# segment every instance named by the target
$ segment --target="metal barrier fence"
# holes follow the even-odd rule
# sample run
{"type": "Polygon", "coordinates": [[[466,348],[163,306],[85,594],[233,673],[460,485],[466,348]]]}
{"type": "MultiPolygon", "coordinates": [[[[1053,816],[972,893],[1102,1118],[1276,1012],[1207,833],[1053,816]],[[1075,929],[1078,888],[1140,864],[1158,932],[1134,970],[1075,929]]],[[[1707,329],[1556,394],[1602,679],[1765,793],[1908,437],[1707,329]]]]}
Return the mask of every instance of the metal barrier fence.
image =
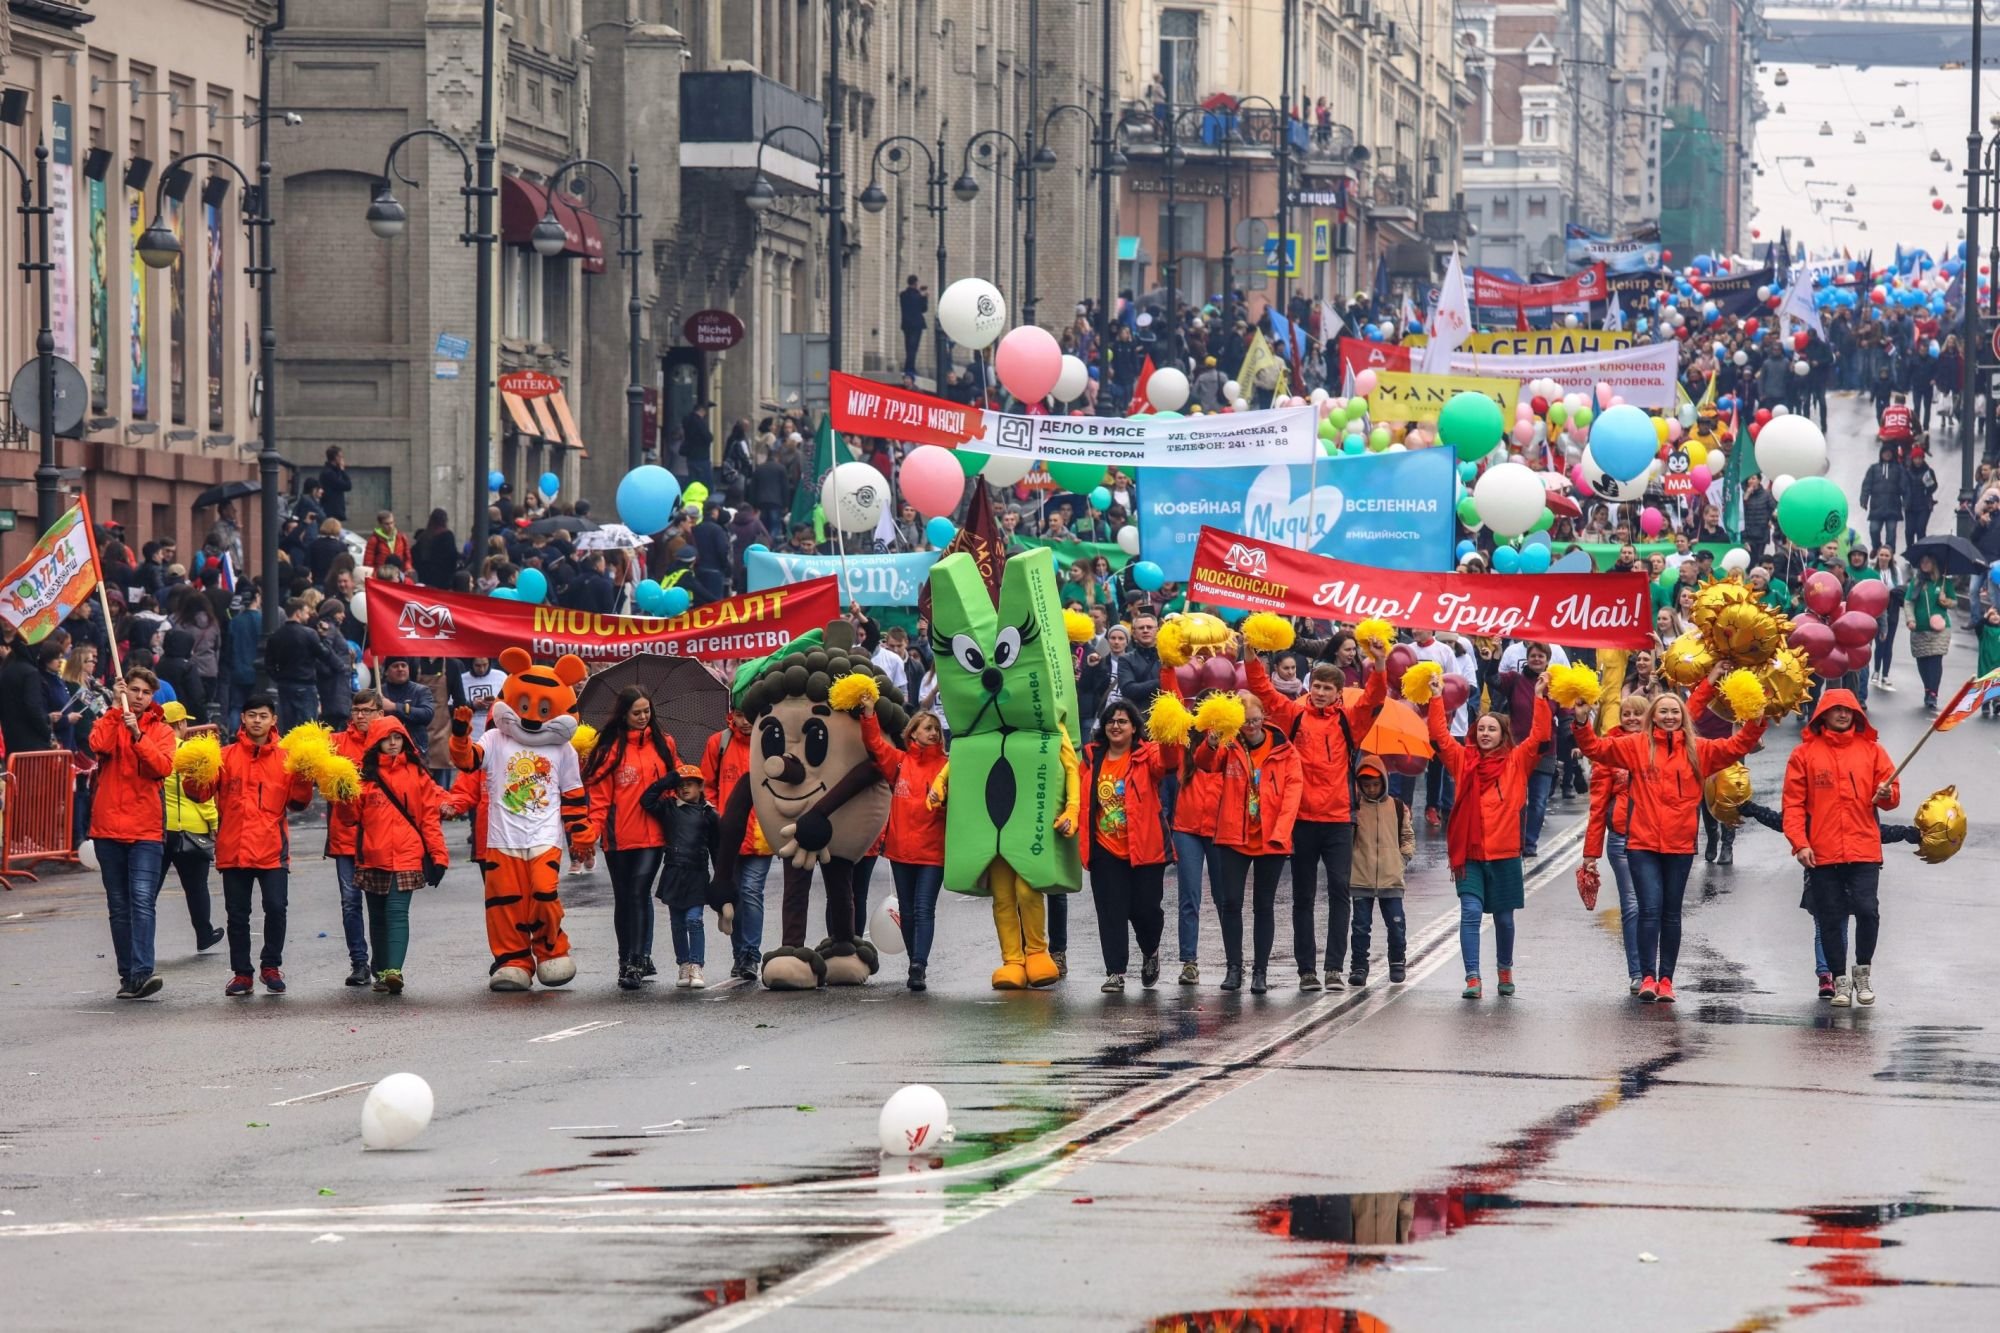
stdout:
{"type": "Polygon", "coordinates": [[[38,879],[26,866],[48,861],[74,865],[80,862],[71,842],[75,785],[77,777],[76,757],[64,749],[9,755],[5,770],[4,810],[0,810],[0,883],[11,889],[13,878],[38,879]]]}

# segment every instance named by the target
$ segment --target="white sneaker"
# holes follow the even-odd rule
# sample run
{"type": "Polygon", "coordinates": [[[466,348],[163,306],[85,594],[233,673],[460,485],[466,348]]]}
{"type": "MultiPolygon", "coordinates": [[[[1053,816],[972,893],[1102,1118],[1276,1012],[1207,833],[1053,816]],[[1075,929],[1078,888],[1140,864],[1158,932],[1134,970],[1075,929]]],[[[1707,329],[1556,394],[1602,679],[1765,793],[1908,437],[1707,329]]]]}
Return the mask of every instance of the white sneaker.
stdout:
{"type": "Polygon", "coordinates": [[[1897,688],[1891,683],[1887,677],[1883,677],[1878,683],[1877,687],[1883,691],[1892,693],[1897,692],[1897,688]]]}
{"type": "Polygon", "coordinates": [[[1871,965],[1853,965],[1851,982],[1855,1002],[1862,1006],[1870,1006],[1875,1002],[1875,996],[1871,983],[1871,965]]]}
{"type": "Polygon", "coordinates": [[[691,988],[692,964],[683,963],[678,966],[677,987],[683,989],[691,988]]]}
{"type": "Polygon", "coordinates": [[[1848,976],[1843,975],[1835,978],[1835,993],[1830,1003],[1834,1007],[1849,1007],[1852,1003],[1852,982],[1848,976]]]}
{"type": "Polygon", "coordinates": [[[691,989],[704,989],[706,984],[702,974],[701,964],[688,964],[686,970],[686,979],[683,984],[691,989]]]}

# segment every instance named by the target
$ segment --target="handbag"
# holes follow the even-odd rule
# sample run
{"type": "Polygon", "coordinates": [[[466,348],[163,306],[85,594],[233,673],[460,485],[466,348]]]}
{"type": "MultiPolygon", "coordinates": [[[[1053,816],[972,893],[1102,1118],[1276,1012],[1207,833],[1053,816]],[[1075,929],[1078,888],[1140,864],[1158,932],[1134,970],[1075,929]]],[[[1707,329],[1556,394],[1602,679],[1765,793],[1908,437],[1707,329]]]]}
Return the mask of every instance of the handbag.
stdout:
{"type": "MultiPolygon", "coordinates": [[[[425,884],[434,888],[442,881],[448,868],[446,864],[439,862],[432,857],[426,848],[422,857],[422,872],[425,884]]],[[[384,783],[377,782],[378,789],[417,835],[421,845],[423,841],[422,830],[408,810],[392,790],[384,783]]]]}

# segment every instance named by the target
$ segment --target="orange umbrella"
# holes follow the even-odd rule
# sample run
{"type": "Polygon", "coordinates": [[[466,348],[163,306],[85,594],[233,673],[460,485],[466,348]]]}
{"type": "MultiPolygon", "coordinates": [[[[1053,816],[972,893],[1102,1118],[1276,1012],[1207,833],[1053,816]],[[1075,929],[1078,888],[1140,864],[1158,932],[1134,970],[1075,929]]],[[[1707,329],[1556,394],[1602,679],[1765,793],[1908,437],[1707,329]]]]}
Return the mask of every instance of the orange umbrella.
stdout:
{"type": "MultiPolygon", "coordinates": [[[[1404,701],[1392,698],[1386,700],[1375,724],[1360,741],[1361,750],[1381,756],[1408,756],[1428,758],[1434,754],[1426,723],[1413,706],[1404,701]]],[[[1360,700],[1363,691],[1357,687],[1347,687],[1343,692],[1343,703],[1351,707],[1360,700]]]]}

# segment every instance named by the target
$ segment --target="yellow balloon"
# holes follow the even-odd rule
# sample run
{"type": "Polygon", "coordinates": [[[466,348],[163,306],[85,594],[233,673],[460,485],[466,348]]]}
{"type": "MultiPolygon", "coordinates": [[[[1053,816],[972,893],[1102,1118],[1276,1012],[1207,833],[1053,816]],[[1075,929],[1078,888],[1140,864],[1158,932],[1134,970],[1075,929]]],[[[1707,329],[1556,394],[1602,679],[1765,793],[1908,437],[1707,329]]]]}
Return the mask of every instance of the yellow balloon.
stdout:
{"type": "Polygon", "coordinates": [[[1710,813],[1722,824],[1733,827],[1739,824],[1741,819],[1740,807],[1750,799],[1753,793],[1749,772],[1743,763],[1737,762],[1710,776],[1704,783],[1704,793],[1710,813]]]}
{"type": "Polygon", "coordinates": [[[1665,444],[1668,438],[1668,423],[1663,417],[1653,417],[1652,422],[1658,443],[1665,444]]]}
{"type": "Polygon", "coordinates": [[[1739,604],[1725,607],[1716,617],[1707,641],[1717,657],[1725,658],[1747,667],[1760,666],[1771,660],[1784,639],[1777,621],[1768,610],[1756,604],[1739,604]]]}
{"type": "Polygon", "coordinates": [[[1689,458],[1691,466],[1705,466],[1709,456],[1709,451],[1706,445],[1699,440],[1691,437],[1684,441],[1684,448],[1689,458]]]}
{"type": "Polygon", "coordinates": [[[1810,688],[1812,668],[1797,651],[1787,646],[1779,649],[1768,664],[1757,673],[1764,687],[1768,701],[1764,716],[1774,721],[1791,713],[1802,705],[1810,688]]]}
{"type": "Polygon", "coordinates": [[[1676,638],[1666,649],[1659,665],[1659,670],[1671,684],[1684,688],[1693,687],[1714,667],[1715,658],[1698,632],[1690,631],[1676,638]]]}
{"type": "Polygon", "coordinates": [[[1949,859],[1963,845],[1967,832],[1967,817],[1951,785],[1932,794],[1916,810],[1915,823],[1920,835],[1917,855],[1924,861],[1935,864],[1949,859]]]}

